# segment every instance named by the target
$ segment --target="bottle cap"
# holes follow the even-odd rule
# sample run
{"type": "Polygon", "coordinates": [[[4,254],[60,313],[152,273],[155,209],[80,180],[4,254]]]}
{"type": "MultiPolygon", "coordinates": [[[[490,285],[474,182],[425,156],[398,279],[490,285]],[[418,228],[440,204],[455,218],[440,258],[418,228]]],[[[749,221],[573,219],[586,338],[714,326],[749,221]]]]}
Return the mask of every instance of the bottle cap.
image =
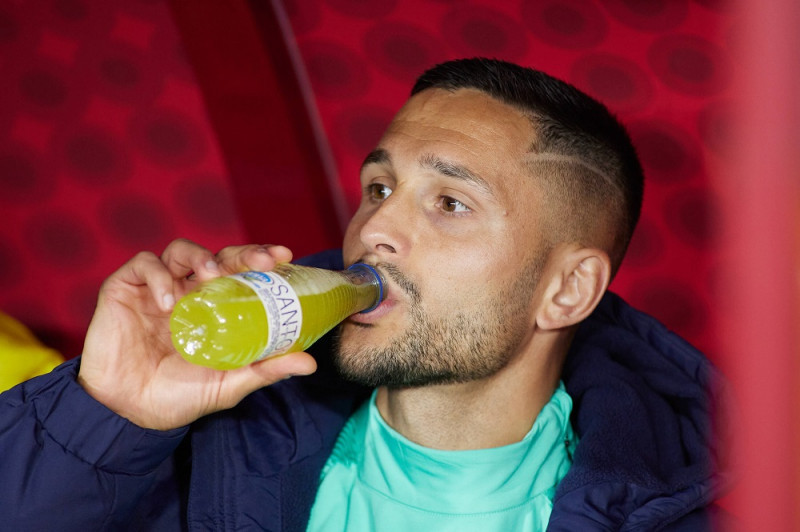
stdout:
{"type": "Polygon", "coordinates": [[[359,269],[365,269],[369,271],[374,276],[377,281],[377,285],[379,290],[379,294],[374,305],[360,312],[361,313],[366,313],[370,312],[376,308],[383,301],[384,295],[384,291],[383,282],[382,278],[375,268],[367,264],[363,263],[355,263],[349,267],[348,266],[348,270],[359,269]]]}

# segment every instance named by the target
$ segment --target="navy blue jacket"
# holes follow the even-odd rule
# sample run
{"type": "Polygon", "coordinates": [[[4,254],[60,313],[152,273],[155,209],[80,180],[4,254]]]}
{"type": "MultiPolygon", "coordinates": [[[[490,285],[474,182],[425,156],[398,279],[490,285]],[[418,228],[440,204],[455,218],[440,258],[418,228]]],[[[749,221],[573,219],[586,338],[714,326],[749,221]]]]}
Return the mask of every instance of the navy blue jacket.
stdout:
{"type": "MultiPolygon", "coordinates": [[[[235,408],[206,417],[188,427],[165,432],[142,429],[110,411],[86,394],[76,381],[79,360],[70,361],[50,373],[20,385],[0,396],[0,519],[9,530],[305,530],[319,475],[344,422],[370,391],[339,380],[327,363],[328,339],[323,339],[312,348],[321,367],[314,376],[286,380],[251,394],[235,408]]],[[[712,430],[711,419],[724,420],[726,390],[719,374],[701,354],[650,317],[629,307],[615,295],[608,293],[592,316],[578,330],[562,376],[574,403],[573,425],[580,439],[571,469],[558,487],[549,528],[554,531],[599,530],[708,530],[710,514],[705,510],[726,481],[724,449],[712,430]]],[[[315,256],[313,264],[336,269],[342,266],[339,252],[315,256]]]]}

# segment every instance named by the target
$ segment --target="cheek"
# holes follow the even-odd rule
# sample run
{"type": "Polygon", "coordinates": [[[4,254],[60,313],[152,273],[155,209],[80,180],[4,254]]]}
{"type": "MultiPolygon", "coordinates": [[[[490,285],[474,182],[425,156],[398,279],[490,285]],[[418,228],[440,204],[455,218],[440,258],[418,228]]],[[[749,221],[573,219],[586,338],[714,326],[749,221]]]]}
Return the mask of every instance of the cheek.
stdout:
{"type": "Polygon", "coordinates": [[[495,238],[488,238],[453,252],[438,253],[432,250],[428,256],[436,255],[435,261],[431,258],[425,261],[425,270],[432,277],[437,279],[436,285],[429,286],[442,300],[470,305],[470,302],[485,301],[494,297],[498,287],[513,285],[523,269],[525,250],[515,249],[513,245],[498,234],[495,238]]]}
{"type": "Polygon", "coordinates": [[[460,305],[468,305],[486,294],[487,289],[502,271],[497,270],[503,267],[498,264],[496,260],[481,253],[462,253],[455,255],[447,253],[443,255],[433,254],[423,262],[422,285],[423,297],[432,307],[443,306],[453,309],[460,305]],[[430,298],[425,298],[424,294],[430,294],[430,298]]]}
{"type": "Polygon", "coordinates": [[[364,225],[360,221],[358,212],[356,213],[349,223],[347,227],[344,235],[342,247],[343,251],[343,256],[346,264],[353,262],[360,258],[364,252],[361,243],[360,235],[361,227],[364,225]]]}

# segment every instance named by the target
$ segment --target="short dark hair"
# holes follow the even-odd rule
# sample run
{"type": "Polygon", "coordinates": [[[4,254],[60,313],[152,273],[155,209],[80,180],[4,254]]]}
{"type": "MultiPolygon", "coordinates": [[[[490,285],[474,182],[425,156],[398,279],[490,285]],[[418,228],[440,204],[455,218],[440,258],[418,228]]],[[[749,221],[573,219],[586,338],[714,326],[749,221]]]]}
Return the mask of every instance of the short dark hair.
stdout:
{"type": "Polygon", "coordinates": [[[412,96],[427,89],[436,88],[452,91],[463,89],[475,89],[518,109],[533,121],[536,133],[530,149],[534,153],[547,155],[531,165],[538,179],[542,179],[547,200],[553,204],[551,222],[559,238],[586,239],[598,222],[610,224],[613,229],[613,242],[608,250],[614,273],[618,269],[640,216],[644,184],[643,171],[634,147],[625,128],[604,105],[571,85],[537,70],[495,59],[473,58],[446,62],[429,69],[418,78],[411,92],[412,96]]]}

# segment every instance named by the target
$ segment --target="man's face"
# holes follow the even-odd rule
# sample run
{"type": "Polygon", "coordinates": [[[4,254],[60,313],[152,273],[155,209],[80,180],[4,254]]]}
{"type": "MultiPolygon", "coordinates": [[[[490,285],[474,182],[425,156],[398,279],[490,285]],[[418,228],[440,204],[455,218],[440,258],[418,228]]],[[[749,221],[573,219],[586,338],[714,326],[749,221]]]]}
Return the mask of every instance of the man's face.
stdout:
{"type": "Polygon", "coordinates": [[[344,242],[345,263],[360,261],[375,264],[387,280],[387,296],[377,310],[349,318],[340,328],[338,363],[347,375],[366,384],[399,387],[474,380],[488,377],[502,368],[521,351],[533,331],[536,283],[544,258],[538,207],[541,195],[522,163],[534,136],[532,123],[518,111],[476,90],[460,90],[453,93],[433,88],[414,96],[399,112],[376,149],[367,158],[361,172],[362,201],[347,230],[344,242]]]}

